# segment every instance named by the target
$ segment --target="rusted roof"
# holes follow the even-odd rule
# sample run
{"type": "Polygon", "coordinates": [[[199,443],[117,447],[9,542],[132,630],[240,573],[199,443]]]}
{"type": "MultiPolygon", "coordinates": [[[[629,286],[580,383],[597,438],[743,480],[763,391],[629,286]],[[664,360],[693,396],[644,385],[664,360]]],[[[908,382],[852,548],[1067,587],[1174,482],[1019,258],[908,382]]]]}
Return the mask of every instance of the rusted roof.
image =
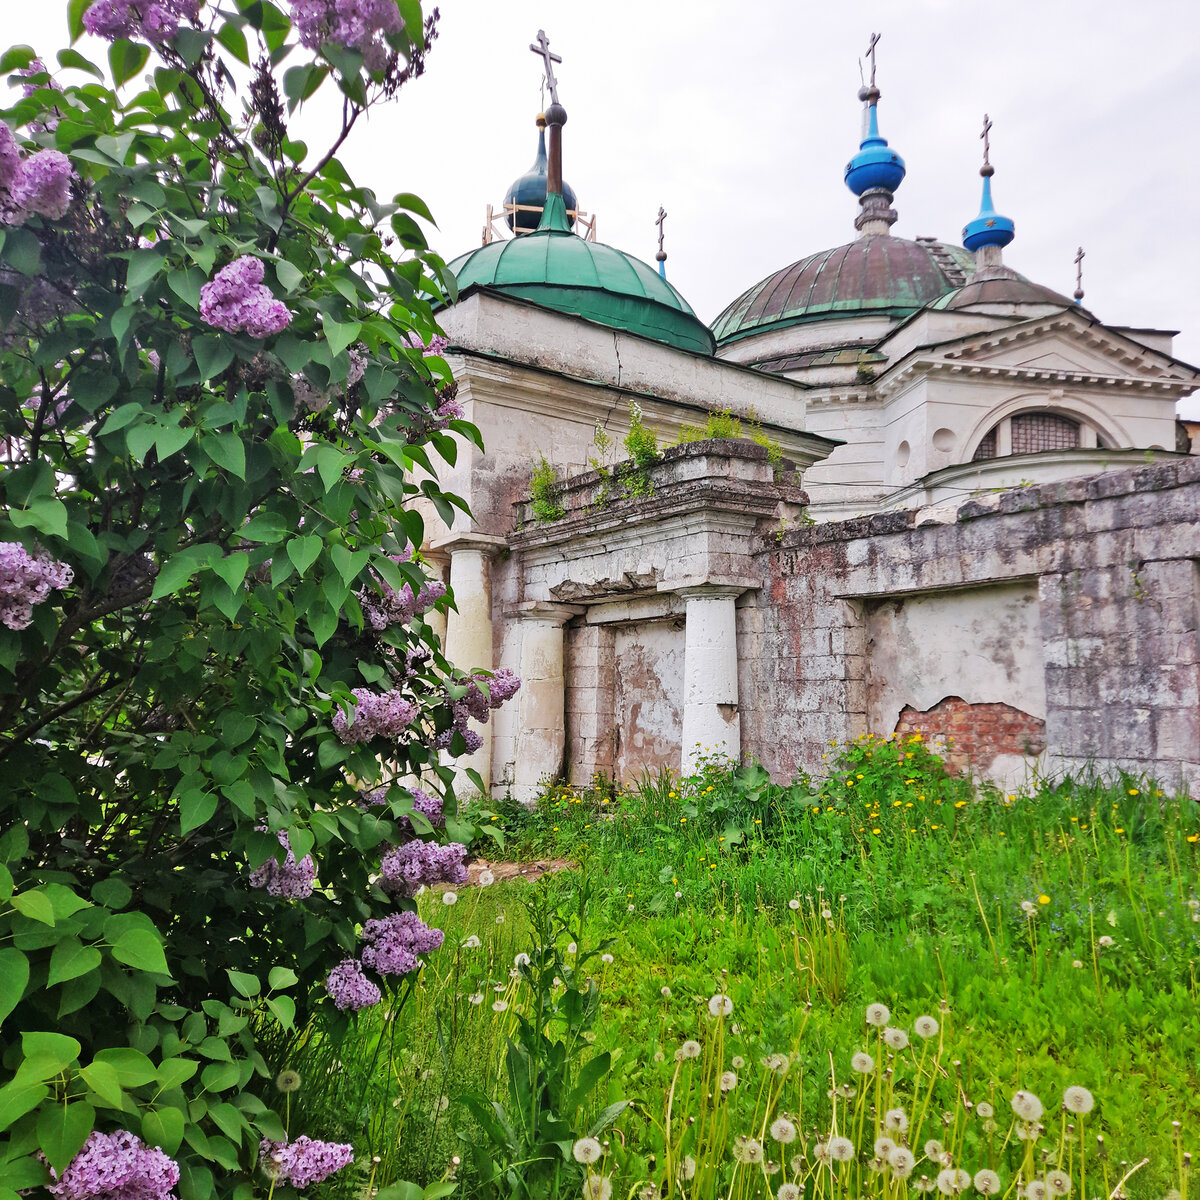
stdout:
{"type": "Polygon", "coordinates": [[[975,305],[998,304],[1037,304],[1076,307],[1075,302],[1063,295],[1014,274],[1012,276],[971,281],[955,291],[937,300],[933,307],[950,310],[961,309],[975,305]]]}
{"type": "Polygon", "coordinates": [[[912,241],[886,235],[872,235],[807,257],[771,275],[737,298],[711,326],[718,343],[735,340],[774,325],[872,312],[903,317],[961,286],[975,269],[972,255],[962,248],[929,240],[912,241]]]}

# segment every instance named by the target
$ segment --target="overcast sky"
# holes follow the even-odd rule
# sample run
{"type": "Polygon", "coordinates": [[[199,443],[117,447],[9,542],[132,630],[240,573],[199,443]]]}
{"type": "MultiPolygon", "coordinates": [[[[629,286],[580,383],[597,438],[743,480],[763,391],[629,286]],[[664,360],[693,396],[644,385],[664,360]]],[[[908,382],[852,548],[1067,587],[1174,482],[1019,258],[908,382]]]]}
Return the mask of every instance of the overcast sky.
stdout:
{"type": "MultiPolygon", "coordinates": [[[[669,277],[706,322],[754,282],[807,254],[852,240],[856,201],[841,180],[860,135],[858,60],[873,30],[881,31],[878,77],[882,133],[907,162],[908,176],[896,196],[897,236],[933,235],[953,243],[978,208],[981,114],[991,114],[996,207],[1016,221],[1017,239],[1006,251],[1006,262],[1034,280],[1068,294],[1073,290],[1075,248],[1084,246],[1085,305],[1108,323],[1181,330],[1175,353],[1200,364],[1200,4],[1195,0],[1011,0],[986,5],[965,0],[725,0],[591,0],[443,0],[441,34],[424,77],[379,111],[342,156],[358,181],[385,195],[402,190],[421,194],[439,222],[430,240],[448,258],[479,244],[487,202],[499,206],[507,186],[534,158],[542,67],[527,47],[542,27],[564,60],[557,69],[560,99],[570,114],[564,140],[564,173],[586,211],[597,214],[600,239],[653,263],[658,207],[665,206],[669,277]]],[[[65,39],[64,0],[0,0],[0,39],[34,44],[47,58],[65,39]]],[[[300,132],[315,148],[323,121],[314,113],[299,116],[300,132]]],[[[1200,416],[1195,397],[1183,410],[1200,416]]]]}

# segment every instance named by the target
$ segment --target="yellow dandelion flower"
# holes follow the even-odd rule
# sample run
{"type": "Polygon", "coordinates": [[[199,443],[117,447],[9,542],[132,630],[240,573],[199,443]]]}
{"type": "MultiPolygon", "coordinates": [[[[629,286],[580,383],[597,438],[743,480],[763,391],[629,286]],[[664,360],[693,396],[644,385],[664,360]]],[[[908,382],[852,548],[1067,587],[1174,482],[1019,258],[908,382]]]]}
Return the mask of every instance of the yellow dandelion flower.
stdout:
{"type": "Polygon", "coordinates": [[[935,824],[934,824],[930,826],[931,830],[935,831],[939,829],[939,825],[935,824]]]}
{"type": "Polygon", "coordinates": [[[1051,903],[1051,899],[1049,895],[1042,893],[1037,896],[1037,902],[1041,905],[1047,905],[1051,903]]]}
{"type": "Polygon", "coordinates": [[[956,809],[960,809],[963,807],[965,807],[968,802],[965,800],[961,800],[956,802],[954,806],[956,809]]]}
{"type": "Polygon", "coordinates": [[[1136,796],[1140,794],[1138,789],[1132,788],[1127,791],[1130,796],[1136,796]]]}
{"type": "Polygon", "coordinates": [[[879,835],[881,832],[880,828],[876,827],[872,829],[872,834],[879,835]]]}

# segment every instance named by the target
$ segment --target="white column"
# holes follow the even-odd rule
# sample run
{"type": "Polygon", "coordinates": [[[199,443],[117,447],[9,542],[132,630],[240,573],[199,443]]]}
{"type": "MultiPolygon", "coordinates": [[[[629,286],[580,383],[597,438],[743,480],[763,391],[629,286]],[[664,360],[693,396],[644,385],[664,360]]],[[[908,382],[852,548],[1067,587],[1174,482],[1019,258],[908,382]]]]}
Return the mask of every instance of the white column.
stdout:
{"type": "Polygon", "coordinates": [[[738,700],[738,660],[736,634],[735,598],[746,588],[711,584],[679,589],[678,593],[685,601],[684,709],[682,721],[682,773],[686,775],[694,770],[702,753],[722,753],[737,761],[741,752],[738,700]]]}
{"type": "MultiPolygon", "coordinates": [[[[493,670],[493,628],[491,602],[490,560],[493,553],[504,544],[504,539],[485,535],[453,534],[434,547],[450,556],[448,584],[455,604],[447,613],[444,648],[447,659],[462,671],[493,670]]],[[[454,760],[462,773],[458,785],[464,796],[471,787],[465,776],[465,769],[472,768],[477,771],[487,787],[491,786],[491,731],[489,726],[471,724],[483,740],[476,753],[454,760]]]]}
{"type": "Polygon", "coordinates": [[[557,778],[562,772],[565,747],[565,707],[564,624],[583,611],[581,607],[532,601],[520,607],[521,653],[519,707],[516,759],[512,795],[522,804],[533,805],[544,780],[557,778]]]}

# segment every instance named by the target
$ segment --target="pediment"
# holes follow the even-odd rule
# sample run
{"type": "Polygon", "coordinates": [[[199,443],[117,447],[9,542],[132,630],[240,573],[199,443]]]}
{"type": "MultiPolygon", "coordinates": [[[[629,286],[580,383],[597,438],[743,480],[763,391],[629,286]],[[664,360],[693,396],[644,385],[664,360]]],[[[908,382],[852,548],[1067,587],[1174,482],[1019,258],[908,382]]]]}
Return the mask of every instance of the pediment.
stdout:
{"type": "Polygon", "coordinates": [[[1045,372],[1135,380],[1188,383],[1200,379],[1200,374],[1188,365],[1072,313],[1060,313],[1054,316],[973,334],[943,348],[938,356],[946,362],[1035,374],[1045,372]]]}

